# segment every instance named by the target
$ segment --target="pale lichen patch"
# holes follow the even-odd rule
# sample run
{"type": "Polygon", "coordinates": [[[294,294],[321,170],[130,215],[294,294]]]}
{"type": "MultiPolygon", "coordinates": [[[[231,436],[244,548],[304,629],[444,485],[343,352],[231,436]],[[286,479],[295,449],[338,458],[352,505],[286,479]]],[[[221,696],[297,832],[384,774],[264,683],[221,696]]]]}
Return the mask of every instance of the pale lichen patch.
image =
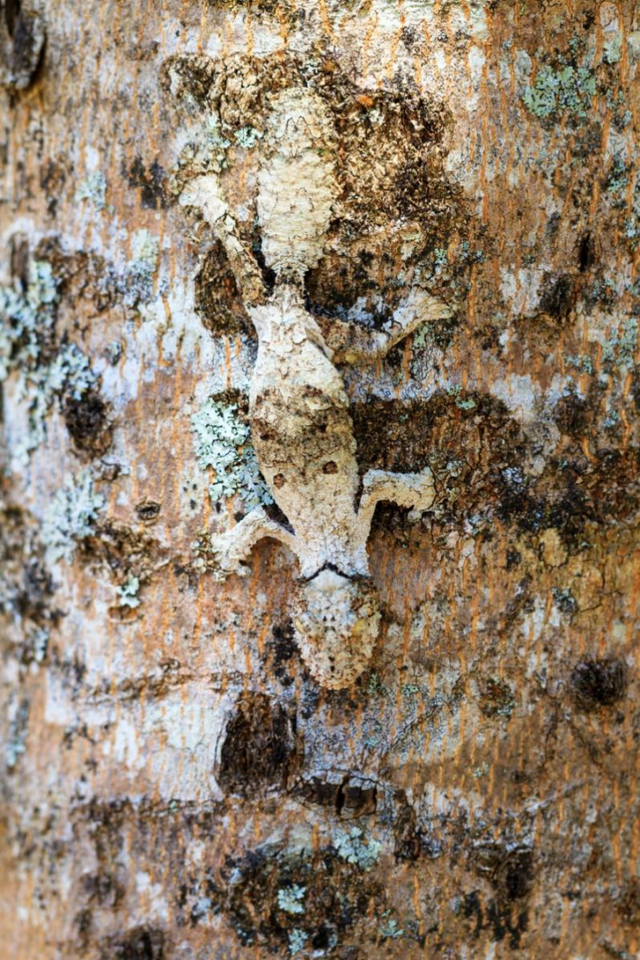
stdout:
{"type": "Polygon", "coordinates": [[[19,394],[26,402],[28,414],[28,428],[17,444],[14,454],[17,463],[25,466],[31,454],[46,437],[45,421],[56,399],[60,404],[67,400],[78,401],[94,390],[99,378],[92,369],[89,360],[76,344],[67,342],[60,345],[55,330],[56,319],[60,296],[59,290],[60,284],[48,262],[35,260],[30,263],[26,289],[17,281],[11,286],[0,287],[0,384],[14,373],[19,379],[19,394]]]}
{"type": "Polygon", "coordinates": [[[118,606],[122,608],[127,608],[134,609],[140,606],[141,601],[138,595],[140,587],[140,582],[139,577],[129,574],[125,582],[117,588],[118,600],[118,606]]]}
{"type": "Polygon", "coordinates": [[[107,180],[102,172],[96,171],[88,176],[79,186],[74,199],[78,202],[86,200],[90,202],[99,211],[103,210],[106,204],[107,180]]]}
{"type": "Polygon", "coordinates": [[[262,503],[272,503],[272,498],[260,473],[251,441],[249,425],[238,416],[237,404],[226,404],[210,398],[191,418],[198,463],[203,470],[212,470],[214,478],[208,490],[213,504],[239,494],[246,507],[250,509],[262,503]]]}
{"type": "Polygon", "coordinates": [[[367,838],[359,827],[353,827],[349,833],[341,833],[336,837],[335,844],[339,856],[349,863],[359,866],[364,870],[370,870],[378,860],[382,850],[382,844],[371,837],[367,838]]]}
{"type": "Polygon", "coordinates": [[[306,891],[305,887],[298,884],[294,884],[290,886],[281,888],[278,892],[277,899],[279,907],[287,913],[296,914],[302,914],[305,912],[304,899],[306,891]]]}
{"type": "Polygon", "coordinates": [[[69,562],[72,558],[78,542],[92,535],[98,515],[105,505],[106,501],[104,496],[95,490],[92,474],[88,469],[77,475],[68,477],[64,487],[55,494],[45,515],[41,529],[41,538],[46,550],[47,561],[55,563],[63,559],[69,562]]]}

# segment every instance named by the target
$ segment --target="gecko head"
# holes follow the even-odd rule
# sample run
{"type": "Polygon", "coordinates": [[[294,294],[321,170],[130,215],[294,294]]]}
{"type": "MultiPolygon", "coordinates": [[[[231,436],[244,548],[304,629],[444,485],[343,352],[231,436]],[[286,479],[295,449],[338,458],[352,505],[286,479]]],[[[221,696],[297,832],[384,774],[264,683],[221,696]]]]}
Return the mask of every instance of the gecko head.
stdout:
{"type": "Polygon", "coordinates": [[[299,588],[294,615],[296,639],[304,660],[314,678],[324,687],[331,689],[341,689],[352,684],[368,665],[378,636],[380,614],[372,582],[366,578],[352,579],[330,569],[323,569],[299,588]]]}
{"type": "Polygon", "coordinates": [[[307,271],[316,267],[324,255],[325,239],[333,219],[340,190],[335,174],[336,135],[331,116],[323,100],[316,94],[303,87],[292,87],[280,92],[272,103],[272,110],[267,120],[263,148],[264,157],[258,177],[257,212],[262,240],[261,250],[266,264],[279,276],[287,275],[299,283],[307,271]]]}

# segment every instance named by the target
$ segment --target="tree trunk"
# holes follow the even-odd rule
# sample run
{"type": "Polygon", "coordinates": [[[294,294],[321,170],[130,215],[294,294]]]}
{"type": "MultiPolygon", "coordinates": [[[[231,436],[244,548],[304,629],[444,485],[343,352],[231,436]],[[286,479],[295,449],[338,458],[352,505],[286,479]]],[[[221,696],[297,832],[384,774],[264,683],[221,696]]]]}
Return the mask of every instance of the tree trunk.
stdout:
{"type": "Polygon", "coordinates": [[[202,960],[269,957],[632,958],[640,956],[638,770],[638,606],[640,218],[639,131],[640,5],[634,0],[171,0],[153,4],[108,0],[4,0],[1,13],[2,163],[0,330],[0,614],[1,686],[0,953],[16,960],[202,960]]]}

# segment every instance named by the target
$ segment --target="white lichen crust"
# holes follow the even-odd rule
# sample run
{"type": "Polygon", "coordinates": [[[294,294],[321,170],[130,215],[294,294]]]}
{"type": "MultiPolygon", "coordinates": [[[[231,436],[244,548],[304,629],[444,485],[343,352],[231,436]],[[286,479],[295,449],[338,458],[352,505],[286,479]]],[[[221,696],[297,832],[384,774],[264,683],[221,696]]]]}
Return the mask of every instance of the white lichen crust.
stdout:
{"type": "Polygon", "coordinates": [[[354,432],[347,393],[336,363],[370,362],[385,355],[391,347],[424,322],[449,315],[449,307],[420,288],[413,289],[398,306],[390,323],[379,330],[367,330],[359,324],[336,319],[325,331],[303,305],[304,274],[321,260],[330,221],[336,210],[338,191],[332,162],[334,133],[322,102],[311,92],[296,88],[280,93],[267,125],[257,204],[265,263],[276,275],[275,291],[268,296],[254,256],[243,247],[215,171],[193,178],[182,191],[181,204],[198,208],[225,248],[260,343],[251,383],[249,408],[252,438],[259,467],[273,497],[287,519],[288,527],[276,521],[260,505],[212,545],[223,572],[247,573],[245,563],[255,543],[268,536],[283,542],[296,556],[301,569],[294,614],[297,642],[310,672],[324,686],[338,690],[351,684],[367,667],[378,636],[380,613],[370,577],[366,545],[376,504],[384,499],[422,511],[431,508],[435,494],[431,470],[406,475],[371,470],[363,479],[361,496],[354,432]]]}

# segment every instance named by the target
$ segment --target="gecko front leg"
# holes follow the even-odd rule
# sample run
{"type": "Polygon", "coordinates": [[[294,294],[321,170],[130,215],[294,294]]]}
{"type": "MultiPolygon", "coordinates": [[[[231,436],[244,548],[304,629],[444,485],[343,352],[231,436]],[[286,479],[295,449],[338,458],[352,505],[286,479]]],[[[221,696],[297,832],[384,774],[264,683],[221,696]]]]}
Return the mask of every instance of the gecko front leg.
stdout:
{"type": "Polygon", "coordinates": [[[355,322],[338,319],[320,320],[327,345],[331,349],[333,362],[350,364],[369,363],[384,357],[397,344],[425,322],[449,318],[453,315],[450,307],[442,300],[429,294],[420,288],[414,288],[401,302],[394,312],[391,320],[380,330],[373,330],[355,322]]]}
{"type": "Polygon", "coordinates": [[[400,506],[420,510],[428,510],[433,504],[435,493],[433,475],[429,467],[417,473],[396,473],[380,470],[367,471],[363,479],[363,489],[358,512],[358,523],[365,542],[369,534],[376,505],[383,501],[393,502],[400,506]]]}
{"type": "Polygon", "coordinates": [[[262,507],[257,507],[226,533],[217,536],[213,542],[213,552],[220,569],[225,573],[235,573],[242,576],[248,575],[250,571],[243,561],[247,560],[254,546],[261,540],[267,538],[276,539],[290,548],[293,552],[297,552],[295,536],[280,524],[270,518],[262,507]]]}
{"type": "Polygon", "coordinates": [[[255,259],[239,238],[236,222],[229,210],[227,203],[222,194],[218,174],[208,173],[197,177],[190,181],[180,195],[180,205],[197,208],[212,228],[214,235],[223,245],[239,289],[247,306],[253,306],[263,303],[265,299],[265,287],[259,267],[255,259]]]}

